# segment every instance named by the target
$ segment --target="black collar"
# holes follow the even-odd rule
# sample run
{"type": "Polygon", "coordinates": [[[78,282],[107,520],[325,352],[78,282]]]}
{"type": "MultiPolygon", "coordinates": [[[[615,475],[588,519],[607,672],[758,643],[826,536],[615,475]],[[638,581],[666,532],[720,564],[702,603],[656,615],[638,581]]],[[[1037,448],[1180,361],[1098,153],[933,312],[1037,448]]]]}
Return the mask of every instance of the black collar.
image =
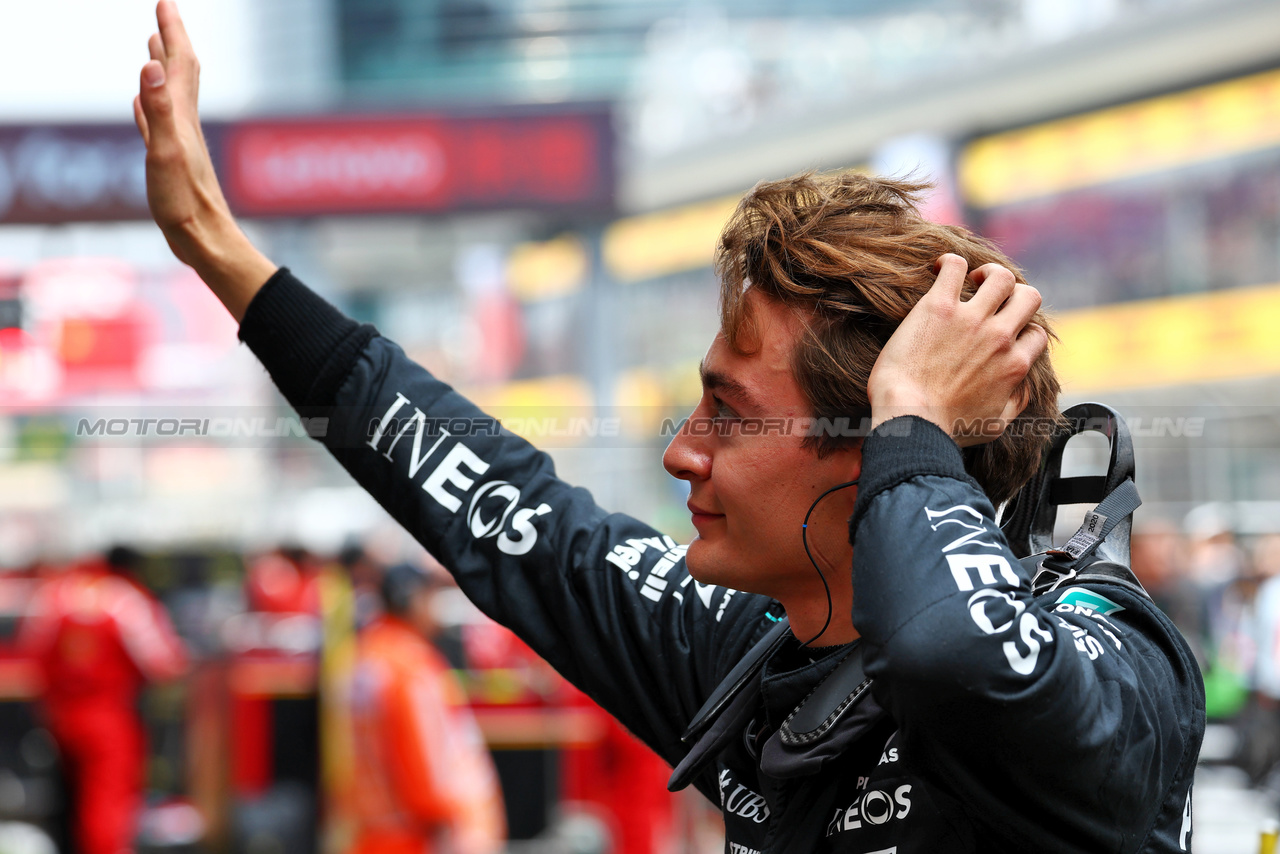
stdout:
{"type": "MultiPolygon", "coordinates": [[[[886,715],[870,695],[871,680],[864,674],[861,645],[856,641],[798,704],[766,740],[759,757],[761,770],[772,777],[787,778],[810,775],[837,756],[886,715]]],[[[667,787],[673,792],[685,788],[735,740],[743,736],[762,712],[762,683],[765,667],[792,636],[785,618],[765,635],[730,672],[704,704],[687,729],[683,740],[694,745],[673,772],[667,787]]]]}

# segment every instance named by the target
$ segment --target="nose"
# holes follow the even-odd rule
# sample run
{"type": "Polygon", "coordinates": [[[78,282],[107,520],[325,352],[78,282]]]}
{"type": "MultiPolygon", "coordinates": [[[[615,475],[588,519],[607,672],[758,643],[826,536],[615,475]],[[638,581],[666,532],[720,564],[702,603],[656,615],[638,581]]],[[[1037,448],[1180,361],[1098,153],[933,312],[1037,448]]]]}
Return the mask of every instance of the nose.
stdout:
{"type": "Polygon", "coordinates": [[[663,466],[675,478],[691,481],[708,479],[711,473],[712,459],[704,437],[698,436],[693,428],[698,417],[698,410],[695,410],[672,439],[663,455],[663,466]]]}

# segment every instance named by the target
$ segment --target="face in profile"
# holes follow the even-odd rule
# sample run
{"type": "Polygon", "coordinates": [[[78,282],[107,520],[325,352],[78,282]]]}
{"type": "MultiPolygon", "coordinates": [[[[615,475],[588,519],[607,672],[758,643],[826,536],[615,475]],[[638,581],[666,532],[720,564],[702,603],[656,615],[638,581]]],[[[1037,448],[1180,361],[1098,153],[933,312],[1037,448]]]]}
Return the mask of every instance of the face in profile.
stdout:
{"type": "MultiPolygon", "coordinates": [[[[804,444],[804,429],[812,410],[791,373],[791,353],[803,327],[791,310],[763,296],[750,295],[757,324],[749,353],[734,352],[721,333],[712,343],[702,363],[703,393],[685,428],[672,440],[663,457],[666,471],[689,484],[688,506],[697,535],[686,556],[689,569],[697,580],[787,600],[811,587],[823,597],[821,582],[805,554],[801,538],[803,520],[814,500],[830,487],[857,478],[861,452],[849,448],[821,456],[804,444]]],[[[851,489],[835,493],[820,504],[809,524],[809,544],[822,566],[849,566],[846,524],[857,490],[851,489]]]]}

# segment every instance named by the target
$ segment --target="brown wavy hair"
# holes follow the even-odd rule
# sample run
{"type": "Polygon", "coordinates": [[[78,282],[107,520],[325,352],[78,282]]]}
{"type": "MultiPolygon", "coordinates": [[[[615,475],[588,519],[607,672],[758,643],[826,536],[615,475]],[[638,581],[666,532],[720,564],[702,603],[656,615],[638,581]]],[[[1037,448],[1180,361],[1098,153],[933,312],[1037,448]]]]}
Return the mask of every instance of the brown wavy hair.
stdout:
{"type": "MultiPolygon", "coordinates": [[[[819,424],[846,417],[856,424],[870,413],[866,384],[877,357],[894,330],[935,281],[934,263],[945,252],[962,256],[972,269],[992,261],[1012,270],[1018,282],[1026,282],[1017,266],[989,242],[962,228],[925,221],[917,205],[930,184],[847,173],[807,174],[759,184],[743,198],[722,233],[716,253],[716,270],[721,282],[721,323],[727,344],[737,352],[745,352],[755,327],[744,293],[748,286],[796,311],[807,328],[792,354],[792,371],[819,424]]],[[[1035,473],[1050,435],[1062,419],[1057,403],[1060,386],[1047,352],[1037,359],[1023,383],[1028,403],[1021,417],[995,441],[965,449],[965,466],[997,507],[1011,497],[1035,473]]],[[[821,455],[860,439],[819,431],[805,439],[821,455]]],[[[1056,340],[1046,316],[1040,311],[1033,318],[1056,340]]],[[[965,282],[965,299],[974,291],[973,283],[965,282]]]]}

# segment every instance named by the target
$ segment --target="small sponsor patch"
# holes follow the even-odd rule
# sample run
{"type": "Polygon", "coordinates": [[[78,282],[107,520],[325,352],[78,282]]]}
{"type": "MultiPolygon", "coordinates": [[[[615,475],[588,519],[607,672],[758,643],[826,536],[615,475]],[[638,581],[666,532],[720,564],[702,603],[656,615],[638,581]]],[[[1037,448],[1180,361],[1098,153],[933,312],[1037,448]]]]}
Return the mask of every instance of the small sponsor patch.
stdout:
{"type": "Polygon", "coordinates": [[[1077,587],[1072,587],[1063,592],[1055,604],[1067,604],[1087,608],[1101,615],[1105,615],[1124,610],[1124,607],[1102,595],[1096,592],[1077,587]]]}

